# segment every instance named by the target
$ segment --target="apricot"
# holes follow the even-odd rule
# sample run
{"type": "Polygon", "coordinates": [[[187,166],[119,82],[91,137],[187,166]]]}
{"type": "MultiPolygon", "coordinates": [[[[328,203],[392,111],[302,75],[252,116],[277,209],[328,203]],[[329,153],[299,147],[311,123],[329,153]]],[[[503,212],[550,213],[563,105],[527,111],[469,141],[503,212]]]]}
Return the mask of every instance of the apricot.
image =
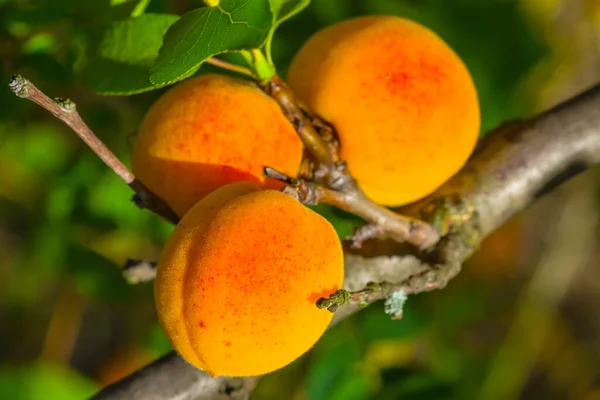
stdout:
{"type": "Polygon", "coordinates": [[[399,206],[420,199],[433,191],[460,169],[473,151],[480,128],[480,115],[476,89],[468,70],[456,53],[439,37],[429,29],[415,22],[394,16],[366,16],[344,21],[325,28],[312,36],[298,52],[291,63],[287,80],[298,98],[335,127],[341,143],[341,155],[367,196],[378,203],[390,206],[399,206]]]}
{"type": "Polygon", "coordinates": [[[183,81],[168,91],[153,104],[142,122],[132,156],[133,171],[146,186],[161,198],[180,216],[206,195],[226,184],[238,181],[254,182],[262,188],[281,188],[280,182],[262,177],[262,168],[268,165],[294,177],[302,157],[302,145],[289,121],[285,118],[276,102],[255,86],[242,80],[216,74],[207,74],[183,81]]]}
{"type": "Polygon", "coordinates": [[[159,261],[155,286],[155,299],[159,320],[173,346],[185,360],[212,376],[250,376],[268,373],[289,364],[309,349],[321,336],[332,319],[332,313],[316,308],[317,298],[330,295],[341,287],[343,279],[343,257],[341,244],[332,225],[325,219],[284,193],[273,190],[258,190],[252,183],[238,182],[224,186],[202,199],[181,220],[168,240],[159,261]]]}

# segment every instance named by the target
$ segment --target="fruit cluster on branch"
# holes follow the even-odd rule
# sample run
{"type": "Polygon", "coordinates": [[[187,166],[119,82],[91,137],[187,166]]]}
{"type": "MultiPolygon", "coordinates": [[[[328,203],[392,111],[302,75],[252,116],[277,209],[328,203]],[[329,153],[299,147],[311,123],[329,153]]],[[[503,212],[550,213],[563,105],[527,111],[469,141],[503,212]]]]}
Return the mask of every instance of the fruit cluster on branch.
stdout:
{"type": "MultiPolygon", "coordinates": [[[[503,170],[535,161],[541,138],[519,125],[510,141],[523,140],[522,150],[472,158],[468,171],[447,183],[470,157],[479,133],[479,107],[475,88],[466,67],[449,46],[427,28],[402,18],[378,16],[345,21],[316,33],[295,57],[286,83],[276,75],[256,83],[217,74],[202,75],[177,84],[153,105],[142,124],[133,154],[133,174],[91,133],[69,100],[51,100],[23,78],[15,78],[10,85],[18,95],[37,102],[73,128],[136,193],[136,202],[177,224],[161,255],[155,283],[156,306],[161,324],[175,349],[185,360],[212,376],[244,377],[240,387],[249,391],[257,376],[285,366],[311,348],[333,320],[352,312],[344,304],[364,305],[386,297],[390,314],[399,318],[407,294],[443,287],[490,229],[533,200],[549,181],[569,163],[597,163],[598,140],[576,139],[560,148],[549,146],[570,159],[555,158],[536,175],[525,169],[508,174],[503,170]],[[330,222],[302,205],[326,202],[363,218],[366,222],[349,241],[354,250],[376,237],[375,245],[362,250],[378,253],[358,262],[363,269],[372,263],[396,262],[404,254],[417,255],[422,262],[399,280],[370,282],[351,270],[357,256],[344,249],[330,222]],[[529,186],[515,195],[516,185],[508,185],[498,176],[515,176],[519,172],[529,186]],[[408,205],[405,215],[387,208],[408,205]],[[349,287],[348,280],[360,280],[361,288],[349,287]],[[526,153],[520,163],[505,161],[526,153]],[[485,181],[474,191],[476,179],[485,181]],[[408,253],[397,250],[408,243],[408,253]]],[[[231,378],[209,380],[195,370],[199,383],[232,382],[231,378]]],[[[242,73],[248,68],[228,68],[227,64],[215,60],[211,63],[242,73]]],[[[182,370],[186,369],[175,354],[168,358],[182,370]]],[[[582,134],[590,129],[580,123],[572,130],[582,134]]],[[[542,118],[533,122],[543,127],[548,121],[542,118]]],[[[253,76],[264,77],[266,68],[253,76]]],[[[565,121],[573,116],[561,111],[565,121]]]]}
{"type": "MultiPolygon", "coordinates": [[[[300,50],[290,66],[289,85],[274,73],[258,49],[245,54],[260,81],[256,83],[214,73],[187,79],[171,88],[150,108],[141,125],[132,156],[133,174],[86,127],[70,102],[53,102],[38,91],[38,102],[70,125],[135,191],[138,205],[150,208],[177,225],[164,248],[157,267],[155,294],[159,319],[173,346],[187,361],[211,375],[248,376],[264,374],[287,365],[308,350],[324,332],[338,307],[351,300],[366,304],[370,298],[393,296],[406,282],[375,284],[353,294],[341,290],[344,274],[342,245],[331,223],[302,204],[329,203],[363,218],[368,223],[350,240],[358,248],[365,240],[385,237],[410,244],[427,260],[447,261],[437,247],[440,237],[449,233],[457,218],[434,213],[425,221],[399,214],[386,207],[404,205],[429,195],[462,167],[471,153],[479,133],[479,107],[474,84],[463,62],[434,32],[414,22],[397,17],[371,16],[341,22],[316,33],[300,50]]],[[[38,89],[17,78],[11,85],[23,97],[38,89]]],[[[451,274],[433,274],[442,277],[428,286],[442,286],[451,274]]]]}

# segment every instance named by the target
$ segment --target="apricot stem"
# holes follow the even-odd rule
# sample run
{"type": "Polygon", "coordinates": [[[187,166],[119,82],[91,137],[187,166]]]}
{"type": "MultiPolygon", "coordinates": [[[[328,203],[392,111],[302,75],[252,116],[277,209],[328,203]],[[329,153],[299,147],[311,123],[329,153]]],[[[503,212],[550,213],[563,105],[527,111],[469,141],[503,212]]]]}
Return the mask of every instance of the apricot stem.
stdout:
{"type": "Polygon", "coordinates": [[[283,80],[278,76],[274,76],[264,85],[264,89],[269,95],[275,99],[288,119],[292,122],[301,140],[314,159],[320,163],[328,166],[336,161],[336,154],[335,149],[330,148],[321,138],[307,117],[302,112],[299,107],[291,90],[283,80]]]}
{"type": "Polygon", "coordinates": [[[76,110],[76,106],[74,102],[64,98],[51,99],[28,80],[18,75],[14,75],[9,82],[10,89],[19,97],[32,101],[47,110],[71,128],[106,165],[110,168],[127,184],[135,191],[134,201],[141,208],[146,208],[154,212],[168,221],[176,224],[180,218],[159,198],[150,191],[107,147],[93,132],[82,119],[76,110]]]}
{"type": "Polygon", "coordinates": [[[256,74],[250,69],[245,67],[233,64],[222,60],[215,57],[213,57],[206,60],[206,63],[216,66],[220,68],[241,74],[245,75],[253,79],[257,78],[256,74]]]}

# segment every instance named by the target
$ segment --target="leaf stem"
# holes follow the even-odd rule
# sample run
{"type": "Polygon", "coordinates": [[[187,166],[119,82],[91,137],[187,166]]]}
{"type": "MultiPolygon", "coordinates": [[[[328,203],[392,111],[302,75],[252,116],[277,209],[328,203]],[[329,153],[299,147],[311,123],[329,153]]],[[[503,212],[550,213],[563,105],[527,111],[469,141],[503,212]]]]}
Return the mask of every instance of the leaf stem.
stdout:
{"type": "Polygon", "coordinates": [[[272,57],[272,43],[274,35],[274,30],[272,30],[269,34],[268,36],[264,47],[267,61],[273,70],[275,70],[274,63],[272,57]]]}
{"type": "Polygon", "coordinates": [[[257,75],[250,69],[245,67],[233,64],[219,59],[215,57],[211,57],[204,62],[218,67],[224,69],[241,74],[248,76],[253,79],[257,79],[257,75]]]}

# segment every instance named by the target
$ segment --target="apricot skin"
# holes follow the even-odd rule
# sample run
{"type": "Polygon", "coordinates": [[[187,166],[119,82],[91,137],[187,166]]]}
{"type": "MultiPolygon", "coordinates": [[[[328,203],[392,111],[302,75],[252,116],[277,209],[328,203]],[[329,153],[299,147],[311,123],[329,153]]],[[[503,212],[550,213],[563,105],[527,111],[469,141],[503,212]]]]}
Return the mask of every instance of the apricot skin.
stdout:
{"type": "Polygon", "coordinates": [[[292,176],[296,174],[302,155],[302,145],[291,124],[284,116],[276,102],[255,86],[235,78],[213,74],[207,74],[186,80],[167,91],[149,110],[142,123],[132,156],[132,168],[138,178],[181,216],[203,197],[222,186],[237,181],[247,181],[257,183],[262,188],[278,188],[282,185],[274,180],[263,178],[262,172],[263,166],[270,166],[292,176]]]}
{"type": "Polygon", "coordinates": [[[289,364],[312,347],[328,326],[334,314],[317,308],[314,304],[319,297],[328,296],[341,287],[343,279],[343,257],[340,240],[329,222],[287,195],[275,190],[257,190],[251,183],[239,182],[222,187],[199,202],[184,216],[167,242],[160,259],[155,284],[155,298],[159,320],[174,347],[188,362],[213,376],[250,376],[268,373],[289,364]]]}
{"type": "Polygon", "coordinates": [[[480,128],[480,115],[476,89],[467,68],[451,48],[430,29],[409,20],[392,16],[366,16],[337,23],[318,32],[307,41],[292,61],[288,75],[288,83],[299,98],[336,128],[341,142],[341,155],[365,192],[375,202],[390,206],[398,206],[412,202],[431,193],[461,168],[473,150],[480,128]]]}

